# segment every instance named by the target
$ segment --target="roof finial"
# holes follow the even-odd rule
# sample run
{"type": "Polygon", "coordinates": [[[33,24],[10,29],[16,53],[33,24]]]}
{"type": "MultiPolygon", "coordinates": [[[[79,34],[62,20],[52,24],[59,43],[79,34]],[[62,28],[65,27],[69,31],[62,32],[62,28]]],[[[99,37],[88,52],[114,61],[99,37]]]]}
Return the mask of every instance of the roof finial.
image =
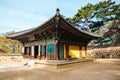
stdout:
{"type": "Polygon", "coordinates": [[[60,11],[58,7],[56,10],[56,15],[60,15],[60,11]]]}

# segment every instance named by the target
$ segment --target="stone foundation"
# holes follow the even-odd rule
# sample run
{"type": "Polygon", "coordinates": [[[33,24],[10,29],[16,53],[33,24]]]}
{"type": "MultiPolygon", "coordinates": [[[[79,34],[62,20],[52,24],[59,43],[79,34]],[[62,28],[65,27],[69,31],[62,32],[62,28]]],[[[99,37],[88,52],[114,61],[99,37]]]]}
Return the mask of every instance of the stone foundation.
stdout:
{"type": "Polygon", "coordinates": [[[78,60],[80,59],[76,60],[69,61],[63,60],[58,61],[50,60],[45,60],[35,61],[35,66],[36,64],[35,68],[38,69],[40,69],[54,72],[60,72],[64,70],[65,69],[66,71],[68,67],[69,69],[72,68],[70,69],[75,68],[79,65],[83,65],[81,64],[86,63],[94,61],[96,59],[88,59],[78,60]]]}

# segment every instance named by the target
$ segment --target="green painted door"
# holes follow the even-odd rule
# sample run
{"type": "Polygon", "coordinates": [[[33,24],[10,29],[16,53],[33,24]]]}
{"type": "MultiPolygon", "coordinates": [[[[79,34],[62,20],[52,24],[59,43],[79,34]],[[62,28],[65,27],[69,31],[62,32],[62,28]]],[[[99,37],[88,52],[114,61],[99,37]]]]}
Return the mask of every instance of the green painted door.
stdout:
{"type": "Polygon", "coordinates": [[[55,52],[55,45],[53,44],[48,44],[47,47],[47,55],[50,56],[54,54],[55,52]]]}
{"type": "Polygon", "coordinates": [[[60,43],[59,44],[59,59],[64,59],[64,44],[60,43]]]}

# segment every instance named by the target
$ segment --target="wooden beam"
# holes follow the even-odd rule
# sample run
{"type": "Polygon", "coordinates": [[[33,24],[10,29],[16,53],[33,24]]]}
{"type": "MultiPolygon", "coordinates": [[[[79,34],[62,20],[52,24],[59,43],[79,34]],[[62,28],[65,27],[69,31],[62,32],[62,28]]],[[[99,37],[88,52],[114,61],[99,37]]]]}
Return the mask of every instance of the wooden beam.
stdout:
{"type": "Polygon", "coordinates": [[[69,60],[69,46],[70,45],[66,44],[66,59],[69,60]]]}
{"type": "Polygon", "coordinates": [[[55,59],[58,61],[59,60],[58,55],[59,54],[58,47],[58,42],[56,42],[55,47],[55,59]]]}

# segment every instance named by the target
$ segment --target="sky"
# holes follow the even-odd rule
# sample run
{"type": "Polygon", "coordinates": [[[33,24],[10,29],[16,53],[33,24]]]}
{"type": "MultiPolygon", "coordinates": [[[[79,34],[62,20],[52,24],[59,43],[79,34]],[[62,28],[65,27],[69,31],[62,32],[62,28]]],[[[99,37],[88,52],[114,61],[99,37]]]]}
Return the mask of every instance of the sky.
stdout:
{"type": "MultiPolygon", "coordinates": [[[[67,17],[71,17],[74,16],[74,15],[77,11],[79,9],[83,6],[87,5],[89,3],[95,4],[101,1],[104,1],[102,0],[0,0],[0,34],[1,34],[12,31],[16,31],[16,32],[28,29],[39,26],[39,25],[43,23],[53,16],[55,15],[57,7],[58,8],[60,9],[60,14],[61,14],[67,17]]],[[[113,0],[116,1],[118,3],[120,3],[120,0],[113,0]]]]}

